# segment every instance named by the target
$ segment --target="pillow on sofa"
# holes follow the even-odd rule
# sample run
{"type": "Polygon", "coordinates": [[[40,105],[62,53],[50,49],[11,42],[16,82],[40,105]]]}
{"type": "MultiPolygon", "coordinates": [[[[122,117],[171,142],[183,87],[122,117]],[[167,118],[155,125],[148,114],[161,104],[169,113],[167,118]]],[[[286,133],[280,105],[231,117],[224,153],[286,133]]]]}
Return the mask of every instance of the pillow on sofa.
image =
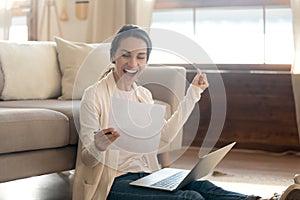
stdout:
{"type": "Polygon", "coordinates": [[[32,41],[30,42],[18,43],[7,41],[0,41],[0,57],[4,79],[4,84],[2,93],[0,98],[4,100],[38,99],[45,99],[57,97],[60,93],[60,82],[61,77],[57,61],[55,42],[38,42],[32,41]]]}
{"type": "Polygon", "coordinates": [[[57,49],[61,72],[62,74],[62,81],[61,85],[62,95],[60,99],[64,100],[77,99],[81,99],[83,93],[85,89],[90,85],[97,81],[102,72],[110,63],[109,54],[110,44],[108,43],[90,44],[75,42],[68,41],[58,37],[55,37],[55,41],[57,45],[57,49]],[[76,87],[73,86],[76,85],[76,87]]]}

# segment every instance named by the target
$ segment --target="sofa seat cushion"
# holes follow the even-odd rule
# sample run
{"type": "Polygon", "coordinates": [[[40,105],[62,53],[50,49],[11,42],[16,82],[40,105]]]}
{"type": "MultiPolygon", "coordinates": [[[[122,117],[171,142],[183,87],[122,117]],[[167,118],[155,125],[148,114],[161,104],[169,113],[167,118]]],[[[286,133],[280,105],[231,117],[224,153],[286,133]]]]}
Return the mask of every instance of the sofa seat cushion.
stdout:
{"type": "Polygon", "coordinates": [[[55,99],[50,99],[46,100],[29,100],[7,101],[0,101],[0,109],[1,107],[12,108],[44,108],[60,112],[67,116],[69,120],[70,132],[69,131],[70,136],[69,139],[70,139],[69,143],[72,144],[77,144],[78,140],[78,134],[77,130],[79,125],[79,110],[80,100],[68,101],[59,100],[55,99]]]}
{"type": "Polygon", "coordinates": [[[53,148],[61,147],[65,146],[69,144],[69,125],[68,118],[64,114],[52,110],[44,109],[30,109],[4,108],[0,108],[0,154],[24,151],[53,148]]]}

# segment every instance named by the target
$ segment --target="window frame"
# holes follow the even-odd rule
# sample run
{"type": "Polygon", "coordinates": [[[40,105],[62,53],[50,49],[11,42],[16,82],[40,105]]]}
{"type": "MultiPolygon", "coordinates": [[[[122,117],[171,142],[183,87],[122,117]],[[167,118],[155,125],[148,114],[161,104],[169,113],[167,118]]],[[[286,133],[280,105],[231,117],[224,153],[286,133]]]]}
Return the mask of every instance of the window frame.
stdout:
{"type": "MultiPolygon", "coordinates": [[[[216,7],[245,7],[262,6],[264,10],[264,27],[266,22],[265,15],[265,6],[284,7],[290,7],[290,0],[242,0],[244,1],[238,0],[155,0],[154,10],[173,9],[186,8],[190,8],[197,9],[195,8],[216,7]]],[[[216,64],[219,70],[240,71],[245,71],[249,72],[254,71],[276,71],[282,73],[287,73],[291,71],[291,64],[265,64],[267,63],[260,64],[225,64],[219,63],[221,64],[216,64]]],[[[209,70],[209,65],[195,64],[200,67],[204,70],[209,70]]],[[[187,68],[188,69],[192,69],[193,67],[192,65],[184,64],[178,64],[187,68]]],[[[176,65],[176,64],[163,64],[167,66],[176,65]]],[[[264,29],[265,32],[265,26],[264,29]]]]}
{"type": "Polygon", "coordinates": [[[26,16],[27,21],[28,33],[28,38],[26,38],[30,41],[35,40],[37,40],[37,32],[38,12],[37,10],[38,6],[38,0],[29,0],[25,1],[12,1],[12,6],[11,10],[12,14],[13,17],[20,16],[26,16]]]}
{"type": "Polygon", "coordinates": [[[210,7],[216,7],[241,6],[246,6],[244,7],[251,6],[289,6],[290,8],[290,0],[238,0],[156,0],[155,2],[154,9],[164,9],[185,8],[189,8],[210,7]]]}

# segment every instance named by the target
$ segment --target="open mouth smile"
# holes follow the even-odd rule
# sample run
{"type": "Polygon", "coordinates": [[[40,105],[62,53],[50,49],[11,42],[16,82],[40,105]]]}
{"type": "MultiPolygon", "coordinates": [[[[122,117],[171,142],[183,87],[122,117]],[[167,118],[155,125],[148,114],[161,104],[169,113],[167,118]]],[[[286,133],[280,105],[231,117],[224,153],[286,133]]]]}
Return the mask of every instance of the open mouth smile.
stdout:
{"type": "Polygon", "coordinates": [[[127,69],[123,69],[124,74],[128,75],[133,76],[137,74],[139,70],[137,69],[131,69],[133,70],[127,69]]]}

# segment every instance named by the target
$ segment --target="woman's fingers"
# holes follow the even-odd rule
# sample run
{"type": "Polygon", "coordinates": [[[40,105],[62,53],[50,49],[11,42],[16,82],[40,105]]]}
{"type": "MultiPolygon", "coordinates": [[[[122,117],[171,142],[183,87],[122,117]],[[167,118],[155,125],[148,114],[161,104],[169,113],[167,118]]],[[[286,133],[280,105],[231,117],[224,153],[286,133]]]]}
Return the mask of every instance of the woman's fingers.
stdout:
{"type": "Polygon", "coordinates": [[[109,145],[113,142],[120,136],[119,132],[115,131],[113,128],[109,128],[107,129],[99,130],[94,132],[94,142],[96,147],[101,151],[102,151],[106,150],[109,145]]]}
{"type": "Polygon", "coordinates": [[[199,87],[203,90],[205,90],[208,86],[209,85],[208,82],[206,74],[201,72],[201,70],[197,69],[197,73],[194,78],[192,84],[199,87]]]}
{"type": "Polygon", "coordinates": [[[119,132],[116,131],[112,132],[113,133],[106,135],[108,134],[104,135],[111,141],[109,142],[113,142],[120,136],[119,132]]]}

